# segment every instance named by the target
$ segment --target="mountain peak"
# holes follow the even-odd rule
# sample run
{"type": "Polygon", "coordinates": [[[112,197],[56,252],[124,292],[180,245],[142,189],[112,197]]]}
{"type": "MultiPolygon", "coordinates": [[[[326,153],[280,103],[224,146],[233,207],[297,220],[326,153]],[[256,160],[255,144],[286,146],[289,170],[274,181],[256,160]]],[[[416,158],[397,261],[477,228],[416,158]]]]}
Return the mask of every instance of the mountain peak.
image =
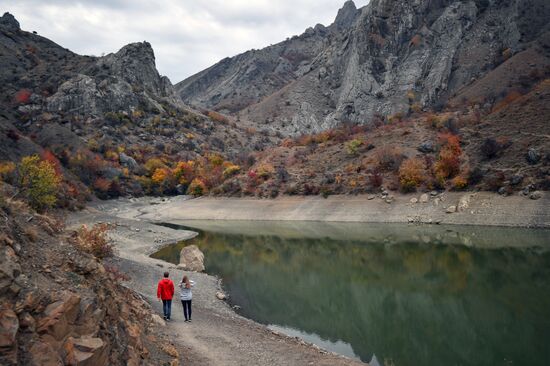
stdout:
{"type": "Polygon", "coordinates": [[[20,25],[19,23],[13,15],[6,11],[2,17],[0,17],[0,27],[11,31],[16,31],[20,30],[20,25]]]}
{"type": "Polygon", "coordinates": [[[116,54],[119,57],[129,57],[133,58],[146,59],[153,62],[154,65],[155,60],[154,51],[150,43],[146,41],[141,42],[137,42],[128,44],[121,48],[116,54]]]}
{"type": "Polygon", "coordinates": [[[349,0],[344,3],[343,7],[339,10],[334,23],[338,28],[343,28],[348,27],[352,24],[359,12],[355,4],[352,0],[349,0]]]}

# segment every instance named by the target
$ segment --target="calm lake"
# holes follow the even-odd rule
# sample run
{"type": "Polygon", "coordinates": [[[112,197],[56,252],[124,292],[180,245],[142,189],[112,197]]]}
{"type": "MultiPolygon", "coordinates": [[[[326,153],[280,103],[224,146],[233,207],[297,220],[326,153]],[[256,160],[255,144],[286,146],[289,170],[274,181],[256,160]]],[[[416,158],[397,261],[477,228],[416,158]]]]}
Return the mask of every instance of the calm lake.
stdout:
{"type": "Polygon", "coordinates": [[[173,263],[179,263],[179,252],[184,245],[195,244],[205,253],[206,272],[220,276],[232,303],[241,307],[239,313],[278,331],[305,339],[326,349],[369,362],[374,354],[381,365],[405,366],[410,365],[550,365],[550,231],[544,230],[473,227],[456,227],[370,224],[271,222],[209,222],[191,221],[178,226],[165,224],[175,228],[189,228],[200,233],[195,239],[164,248],[152,256],[173,263]]]}

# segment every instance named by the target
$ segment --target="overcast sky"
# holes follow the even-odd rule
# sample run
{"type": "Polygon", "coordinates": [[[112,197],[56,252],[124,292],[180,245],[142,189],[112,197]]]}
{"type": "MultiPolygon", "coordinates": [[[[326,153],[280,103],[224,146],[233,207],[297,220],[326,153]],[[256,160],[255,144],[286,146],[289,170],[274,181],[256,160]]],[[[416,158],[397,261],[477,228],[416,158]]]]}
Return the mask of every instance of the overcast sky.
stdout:
{"type": "MultiPolygon", "coordinates": [[[[100,55],[115,52],[126,44],[146,40],[151,43],[155,51],[157,67],[161,74],[168,76],[174,84],[228,56],[232,56],[253,48],[262,48],[296,34],[300,34],[308,27],[320,23],[326,25],[331,24],[345,0],[138,0],[2,0],[1,12],[9,11],[17,18],[23,30],[34,31],[79,54],[100,55]]],[[[355,0],[356,7],[364,6],[370,0],[355,0]]]]}

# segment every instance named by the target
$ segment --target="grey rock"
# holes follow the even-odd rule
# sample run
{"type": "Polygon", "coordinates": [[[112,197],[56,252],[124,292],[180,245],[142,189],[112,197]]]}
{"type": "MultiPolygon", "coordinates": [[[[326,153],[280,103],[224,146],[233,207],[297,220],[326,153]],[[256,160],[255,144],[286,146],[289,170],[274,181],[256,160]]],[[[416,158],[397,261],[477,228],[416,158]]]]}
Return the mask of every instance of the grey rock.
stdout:
{"type": "Polygon", "coordinates": [[[457,211],[457,207],[453,205],[448,207],[447,206],[446,213],[455,213],[457,211]]]}
{"type": "Polygon", "coordinates": [[[185,107],[177,96],[168,78],[161,76],[156,69],[153,49],[148,42],[141,42],[127,45],[117,52],[100,58],[61,85],[55,94],[47,99],[47,110],[54,112],[65,112],[102,117],[109,112],[122,112],[129,113],[142,108],[153,110],[164,111],[163,105],[171,105],[175,107],[185,107]]]}
{"type": "Polygon", "coordinates": [[[421,203],[427,203],[429,201],[429,197],[428,194],[425,193],[421,195],[419,201],[421,203]]]}
{"type": "Polygon", "coordinates": [[[418,146],[417,150],[424,153],[430,153],[435,151],[435,144],[431,141],[424,141],[418,146]]]}
{"type": "Polygon", "coordinates": [[[540,154],[536,149],[530,148],[527,153],[526,155],[526,159],[529,164],[533,165],[539,163],[541,159],[541,155],[540,154]]]}
{"type": "Polygon", "coordinates": [[[542,198],[543,195],[542,192],[538,191],[534,191],[529,194],[529,198],[533,200],[537,200],[541,198],[542,198]]]}
{"type": "Polygon", "coordinates": [[[465,211],[470,207],[470,203],[473,196],[472,194],[465,194],[460,198],[457,206],[457,210],[461,212],[465,211]]]}
{"type": "Polygon", "coordinates": [[[119,159],[120,163],[121,164],[126,167],[131,171],[134,172],[138,170],[139,169],[139,165],[134,158],[133,158],[129,156],[124,153],[120,153],[119,155],[119,159]]]}
{"type": "Polygon", "coordinates": [[[178,194],[178,195],[182,195],[186,194],[186,186],[182,185],[183,184],[179,184],[176,186],[176,190],[178,194]]]}
{"type": "Polygon", "coordinates": [[[418,203],[418,199],[415,197],[413,198],[411,198],[410,201],[411,204],[414,204],[418,203]]]}
{"type": "Polygon", "coordinates": [[[470,83],[473,78],[478,79],[494,67],[494,61],[499,58],[503,47],[519,50],[541,35],[550,10],[550,3],[545,0],[537,0],[529,7],[538,11],[523,11],[522,0],[510,0],[510,6],[492,6],[482,11],[475,1],[446,0],[437,2],[437,7],[432,0],[377,0],[357,10],[351,1],[346,3],[331,26],[311,28],[301,35],[263,49],[250,51],[224,60],[176,85],[177,91],[185,102],[194,106],[212,109],[220,108],[251,121],[270,121],[269,126],[286,134],[295,135],[314,132],[333,127],[343,122],[370,123],[376,114],[387,116],[397,112],[407,113],[410,106],[406,91],[412,90],[415,95],[414,102],[422,106],[432,106],[442,97],[451,95],[470,83]],[[488,38],[486,20],[494,20],[499,29],[488,38]]]}
{"type": "Polygon", "coordinates": [[[520,184],[523,181],[524,177],[524,176],[520,174],[516,174],[511,177],[510,184],[515,186],[520,184]]]}
{"type": "Polygon", "coordinates": [[[357,8],[352,0],[349,0],[344,3],[343,7],[339,10],[335,20],[334,25],[339,29],[346,29],[353,25],[356,20],[358,16],[361,12],[357,8]]]}
{"type": "Polygon", "coordinates": [[[20,30],[20,25],[13,15],[6,11],[2,17],[0,17],[0,29],[3,29],[9,31],[16,31],[20,30]]]}

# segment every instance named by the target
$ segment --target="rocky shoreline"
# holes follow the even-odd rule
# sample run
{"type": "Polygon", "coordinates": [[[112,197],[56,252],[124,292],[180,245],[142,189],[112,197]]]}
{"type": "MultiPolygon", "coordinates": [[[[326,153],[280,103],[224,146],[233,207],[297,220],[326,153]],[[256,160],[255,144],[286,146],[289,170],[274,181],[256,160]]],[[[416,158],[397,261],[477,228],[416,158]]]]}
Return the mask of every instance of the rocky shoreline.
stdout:
{"type": "Polygon", "coordinates": [[[490,192],[434,192],[429,193],[405,194],[383,192],[379,194],[351,196],[331,196],[325,199],[319,196],[287,196],[275,199],[237,198],[221,198],[207,197],[196,199],[185,197],[175,197],[160,203],[163,208],[152,206],[140,208],[141,219],[153,222],[174,222],[193,220],[236,220],[259,221],[310,221],[333,222],[401,223],[471,225],[543,228],[550,228],[550,196],[545,192],[539,192],[535,195],[521,195],[504,196],[490,192]]]}

